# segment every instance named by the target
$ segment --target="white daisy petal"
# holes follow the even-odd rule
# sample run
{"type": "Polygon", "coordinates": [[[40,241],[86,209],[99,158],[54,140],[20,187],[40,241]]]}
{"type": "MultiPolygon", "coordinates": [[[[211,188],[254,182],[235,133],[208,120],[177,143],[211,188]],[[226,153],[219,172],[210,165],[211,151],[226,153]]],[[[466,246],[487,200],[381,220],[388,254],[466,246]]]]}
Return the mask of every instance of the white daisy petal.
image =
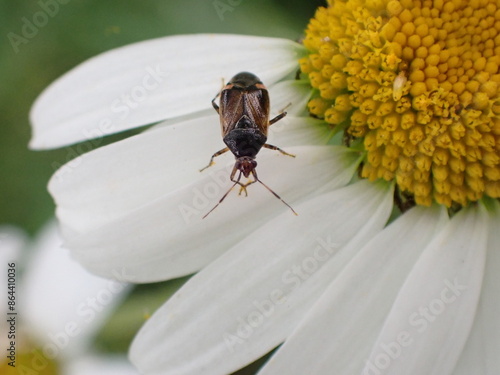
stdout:
{"type": "MultiPolygon", "coordinates": [[[[300,116],[307,115],[307,103],[309,100],[312,93],[310,85],[307,81],[287,80],[278,83],[268,88],[271,102],[271,116],[274,117],[281,111],[286,111],[290,117],[290,115],[300,116]]],[[[274,124],[270,129],[276,128],[277,126],[282,120],[279,122],[274,124]]]]}
{"type": "Polygon", "coordinates": [[[76,359],[67,363],[63,364],[64,369],[63,373],[67,375],[89,375],[93,374],[104,375],[140,375],[137,371],[130,363],[127,359],[122,356],[114,356],[109,355],[105,356],[100,356],[91,354],[76,359]]]}
{"type": "Polygon", "coordinates": [[[319,145],[326,144],[331,137],[331,130],[323,121],[308,117],[299,117],[287,116],[281,120],[270,128],[269,133],[269,138],[268,143],[278,146],[281,148],[292,146],[307,145],[319,145]]]}
{"type": "Polygon", "coordinates": [[[57,345],[57,350],[67,356],[79,353],[89,345],[89,341],[109,316],[112,309],[121,299],[129,288],[127,284],[113,280],[106,280],[90,274],[71,258],[66,250],[61,248],[61,239],[57,232],[56,222],[51,222],[39,235],[29,263],[26,268],[25,276],[21,287],[23,320],[41,345],[57,345]]]}
{"type": "MultiPolygon", "coordinates": [[[[216,203],[232,184],[228,181],[230,169],[214,169],[190,184],[166,193],[136,208],[97,227],[88,228],[76,235],[68,235],[66,245],[80,262],[97,274],[111,276],[111,272],[125,270],[134,277],[130,281],[141,282],[162,280],[195,272],[218,256],[229,247],[282,211],[295,218],[288,208],[262,186],[255,184],[248,188],[250,197],[238,196],[236,188],[218,208],[205,219],[201,219],[216,203]],[[220,228],[224,228],[224,235],[220,235],[220,228]]],[[[295,159],[271,152],[263,153],[257,172],[261,178],[291,204],[303,198],[317,195],[348,183],[356,168],[357,155],[341,147],[331,146],[301,146],[287,149],[298,155],[295,159]]],[[[66,214],[60,209],[61,219],[64,224],[66,214]]],[[[92,217],[99,215],[89,215],[89,222],[92,217]]],[[[79,210],[74,210],[75,217],[79,210]]]]}
{"type": "MultiPolygon", "coordinates": [[[[187,120],[171,126],[161,126],[155,129],[93,151],[82,155],[63,166],[54,174],[49,184],[49,189],[58,206],[58,216],[66,228],[79,234],[97,228],[170,193],[196,181],[200,181],[208,175],[214,177],[222,172],[217,172],[217,166],[229,163],[231,169],[235,159],[229,152],[217,158],[215,166],[200,174],[199,169],[206,166],[212,154],[225,146],[220,136],[218,116],[213,115],[187,120]]],[[[296,118],[288,116],[284,130],[277,133],[270,138],[277,141],[280,146],[290,146],[326,143],[328,129],[311,118],[296,118]]],[[[280,155],[276,152],[264,149],[259,156],[267,154],[280,155]]],[[[296,161],[302,156],[298,155],[296,161]]]]}
{"type": "Polygon", "coordinates": [[[478,308],[470,336],[453,374],[458,375],[483,374],[493,375],[500,373],[500,356],[498,355],[500,348],[500,274],[498,271],[500,268],[500,253],[499,249],[500,239],[500,205],[494,201],[494,211],[491,215],[489,226],[488,246],[488,250],[485,268],[485,274],[478,308]]]}
{"type": "Polygon", "coordinates": [[[53,176],[49,184],[49,190],[57,203],[58,217],[65,227],[77,233],[82,233],[99,227],[188,184],[204,176],[198,171],[207,164],[211,155],[224,145],[220,138],[217,115],[211,115],[206,117],[185,121],[178,124],[149,131],[106,146],[85,154],[61,167],[53,176]]]}
{"type": "Polygon", "coordinates": [[[222,80],[226,81],[239,71],[250,71],[258,75],[266,85],[270,85],[297,69],[297,60],[303,49],[299,44],[283,39],[229,35],[198,34],[174,36],[140,42],[104,53],[83,63],[57,80],[42,93],[33,106],[31,116],[33,135],[30,146],[36,149],[58,147],[118,132],[139,126],[209,108],[211,100],[221,88],[222,80]]]}
{"type": "Polygon", "coordinates": [[[364,368],[362,374],[371,374],[377,370],[387,374],[415,374],[444,375],[452,372],[468,337],[477,306],[483,278],[487,243],[488,217],[483,207],[474,207],[464,209],[454,217],[426,248],[402,287],[364,368]]]}
{"type": "Polygon", "coordinates": [[[326,287],[331,279],[335,277],[356,253],[362,243],[382,229],[390,213],[392,205],[392,189],[363,181],[311,199],[297,206],[299,217],[283,214],[258,229],[192,278],[163,306],[151,317],[136,337],[132,345],[130,354],[132,361],[142,372],[150,374],[227,374],[251,362],[282,342],[326,287]],[[202,327],[210,327],[199,334],[202,327]]]}
{"type": "Polygon", "coordinates": [[[397,294],[401,285],[425,247],[446,221],[446,210],[437,208],[415,207],[382,231],[362,249],[321,296],[292,335],[286,341],[259,374],[284,374],[288,373],[307,374],[359,374],[397,294]]]}

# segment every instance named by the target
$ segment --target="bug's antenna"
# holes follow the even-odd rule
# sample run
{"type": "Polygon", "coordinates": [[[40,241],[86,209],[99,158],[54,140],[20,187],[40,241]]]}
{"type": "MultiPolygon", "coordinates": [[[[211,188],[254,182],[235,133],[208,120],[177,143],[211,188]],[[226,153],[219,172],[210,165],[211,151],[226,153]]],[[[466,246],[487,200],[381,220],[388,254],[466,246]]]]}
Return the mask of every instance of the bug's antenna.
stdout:
{"type": "Polygon", "coordinates": [[[246,184],[242,184],[239,182],[242,174],[240,170],[237,180],[233,180],[231,175],[231,179],[234,183],[221,198],[217,204],[206,214],[201,218],[203,219],[205,218],[220,205],[234,187],[238,184],[246,191],[246,186],[257,181],[261,184],[268,190],[277,198],[288,207],[290,208],[294,215],[298,216],[297,212],[286,202],[276,193],[259,179],[258,178],[255,170],[252,170],[252,174],[255,180],[246,184]]]}
{"type": "MultiPolygon", "coordinates": [[[[276,193],[259,179],[257,177],[256,180],[257,181],[260,183],[267,189],[277,198],[288,207],[290,208],[293,213],[297,216],[298,216],[297,212],[286,202],[276,193]]],[[[255,175],[254,177],[256,177],[255,175]]]]}
{"type": "Polygon", "coordinates": [[[222,197],[216,205],[207,213],[201,218],[203,219],[207,217],[207,216],[219,206],[229,193],[234,187],[237,183],[238,185],[239,180],[235,182],[222,197]]]}

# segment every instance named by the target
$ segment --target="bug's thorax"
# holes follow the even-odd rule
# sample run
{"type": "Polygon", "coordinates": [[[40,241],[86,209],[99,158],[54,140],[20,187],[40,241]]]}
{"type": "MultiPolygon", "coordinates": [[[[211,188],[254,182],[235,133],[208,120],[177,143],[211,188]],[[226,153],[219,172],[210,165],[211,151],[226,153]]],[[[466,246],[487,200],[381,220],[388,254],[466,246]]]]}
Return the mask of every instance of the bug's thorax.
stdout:
{"type": "Polygon", "coordinates": [[[224,142],[237,159],[243,157],[248,157],[255,158],[258,153],[267,140],[267,138],[264,134],[254,127],[250,126],[245,128],[236,128],[227,134],[223,139],[224,142]]]}

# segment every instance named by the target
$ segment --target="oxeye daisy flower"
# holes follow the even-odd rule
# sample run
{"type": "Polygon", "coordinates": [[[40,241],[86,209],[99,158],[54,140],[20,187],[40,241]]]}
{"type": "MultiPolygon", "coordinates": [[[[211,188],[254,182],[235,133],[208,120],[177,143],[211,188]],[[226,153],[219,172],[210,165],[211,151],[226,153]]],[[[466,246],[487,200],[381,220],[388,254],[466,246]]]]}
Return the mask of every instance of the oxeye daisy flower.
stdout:
{"type": "Polygon", "coordinates": [[[176,36],[145,42],[108,52],[79,66],[48,88],[33,107],[34,148],[56,147],[162,120],[142,133],[88,153],[60,168],[49,183],[67,246],[81,263],[97,274],[110,277],[113,267],[123,267],[138,282],[157,281],[197,272],[144,326],[131,346],[130,359],[145,374],[227,374],[247,365],[282,344],[261,370],[260,374],[492,374],[500,372],[499,282],[498,278],[500,143],[498,82],[500,9],[497,1],[347,1],[333,1],[319,9],[307,28],[302,44],[276,39],[220,35],[176,36]],[[276,114],[285,107],[289,114],[270,128],[269,142],[297,156],[293,159],[265,149],[257,156],[259,177],[296,209],[298,218],[264,189],[252,185],[247,199],[234,192],[206,219],[201,219],[232,183],[227,179],[234,161],[226,159],[200,174],[212,154],[223,147],[210,101],[225,81],[240,71],[254,72],[269,88],[272,109],[276,114]]]}

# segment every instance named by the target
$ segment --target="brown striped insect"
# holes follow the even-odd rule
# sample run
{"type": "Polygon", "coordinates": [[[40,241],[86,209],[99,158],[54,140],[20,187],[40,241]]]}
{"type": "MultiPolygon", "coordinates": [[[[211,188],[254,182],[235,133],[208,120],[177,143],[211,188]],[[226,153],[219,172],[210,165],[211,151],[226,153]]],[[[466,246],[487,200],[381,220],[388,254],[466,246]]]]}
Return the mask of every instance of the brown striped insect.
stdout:
{"type": "Polygon", "coordinates": [[[239,195],[243,192],[247,195],[247,187],[256,182],[260,183],[287,206],[297,215],[291,206],[258,178],[256,171],[257,163],[255,158],[262,147],[278,151],[287,156],[296,157],[275,146],[266,143],[269,126],[286,116],[284,111],[269,121],[270,107],[270,101],[267,89],[257,76],[248,72],[240,72],[233,77],[212,100],[212,105],[220,116],[221,132],[226,147],[213,154],[208,165],[200,170],[202,171],[214,164],[214,158],[227,152],[231,151],[235,157],[236,161],[230,176],[230,180],[234,183],[218,202],[203,218],[207,216],[221,203],[236,185],[240,186],[239,195]],[[245,183],[240,182],[242,176],[249,179],[250,174],[254,179],[245,183]],[[219,106],[214,102],[220,97],[219,106]]]}

